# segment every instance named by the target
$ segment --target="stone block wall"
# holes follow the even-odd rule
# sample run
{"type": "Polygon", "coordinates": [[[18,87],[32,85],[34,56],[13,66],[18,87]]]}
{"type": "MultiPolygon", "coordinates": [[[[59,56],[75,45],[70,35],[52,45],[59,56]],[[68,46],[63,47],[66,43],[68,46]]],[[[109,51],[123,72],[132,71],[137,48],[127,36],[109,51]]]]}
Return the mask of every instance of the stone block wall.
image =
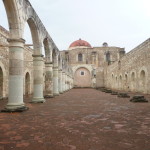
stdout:
{"type": "Polygon", "coordinates": [[[128,53],[123,57],[121,59],[106,67],[104,73],[104,84],[106,87],[118,90],[130,91],[146,93],[150,93],[150,39],[149,39],[144,42],[128,53]]]}

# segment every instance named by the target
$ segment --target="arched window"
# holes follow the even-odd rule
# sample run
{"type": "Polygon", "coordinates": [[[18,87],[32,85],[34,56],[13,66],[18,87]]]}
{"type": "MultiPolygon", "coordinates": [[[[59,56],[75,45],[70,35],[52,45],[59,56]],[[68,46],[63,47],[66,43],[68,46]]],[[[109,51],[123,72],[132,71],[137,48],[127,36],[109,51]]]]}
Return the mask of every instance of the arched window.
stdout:
{"type": "Polygon", "coordinates": [[[83,61],[83,56],[80,52],[80,54],[78,54],[78,61],[83,61]]]}
{"type": "Polygon", "coordinates": [[[107,52],[106,55],[106,60],[109,64],[110,60],[110,52],[107,52]]]}

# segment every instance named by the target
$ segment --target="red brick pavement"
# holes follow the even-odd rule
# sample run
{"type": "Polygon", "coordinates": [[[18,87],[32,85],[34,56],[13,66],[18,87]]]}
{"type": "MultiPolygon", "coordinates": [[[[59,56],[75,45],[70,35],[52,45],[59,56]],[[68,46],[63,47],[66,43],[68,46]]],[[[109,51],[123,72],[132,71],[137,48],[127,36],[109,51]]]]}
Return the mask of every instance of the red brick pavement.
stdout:
{"type": "MultiPolygon", "coordinates": [[[[29,97],[26,101],[27,106],[30,108],[28,111],[21,113],[0,113],[0,150],[150,150],[150,103],[133,103],[129,102],[129,98],[118,98],[109,94],[106,94],[96,90],[92,89],[74,89],[57,97],[49,99],[43,104],[32,104],[28,103],[29,97]]],[[[2,100],[4,101],[0,101],[0,109],[4,108],[6,101],[2,100]]]]}

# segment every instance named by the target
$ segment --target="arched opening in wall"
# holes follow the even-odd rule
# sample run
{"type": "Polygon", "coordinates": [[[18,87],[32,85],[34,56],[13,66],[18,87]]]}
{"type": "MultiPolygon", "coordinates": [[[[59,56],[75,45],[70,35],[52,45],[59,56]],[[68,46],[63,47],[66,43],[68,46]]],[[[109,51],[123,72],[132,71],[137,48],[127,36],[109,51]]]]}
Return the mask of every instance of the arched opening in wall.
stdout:
{"type": "Polygon", "coordinates": [[[74,76],[74,86],[77,87],[83,88],[86,87],[91,87],[92,86],[91,75],[90,71],[86,68],[82,67],[80,68],[79,68],[75,71],[74,76]]]}
{"type": "Polygon", "coordinates": [[[47,62],[51,62],[52,60],[51,59],[51,55],[50,46],[48,40],[48,38],[45,38],[43,41],[44,48],[45,54],[45,61],[47,62]]]}
{"type": "Polygon", "coordinates": [[[30,85],[31,87],[30,79],[30,75],[28,71],[25,76],[25,95],[27,96],[32,93],[30,93],[31,88],[30,85]]]}
{"type": "Polygon", "coordinates": [[[1,66],[0,69],[0,100],[3,96],[3,72],[1,66]]]}
{"type": "Polygon", "coordinates": [[[129,75],[125,74],[125,79],[124,86],[124,90],[128,90],[129,89],[128,82],[128,76],[129,75]]]}
{"type": "Polygon", "coordinates": [[[45,54],[42,44],[43,44],[42,42],[44,41],[40,41],[39,32],[39,30],[37,26],[36,22],[33,18],[29,18],[26,23],[25,25],[24,32],[24,38],[26,42],[25,45],[25,47],[29,48],[34,49],[34,54],[38,55],[43,54],[41,55],[45,55],[45,54]]]}
{"type": "MultiPolygon", "coordinates": [[[[9,31],[8,22],[6,12],[3,1],[0,1],[0,20],[3,20],[0,22],[0,26],[1,26],[4,28],[9,31]]],[[[0,27],[0,28],[1,28],[2,27],[0,27]]]]}
{"type": "Polygon", "coordinates": [[[115,87],[114,86],[114,75],[112,74],[111,84],[111,88],[115,87]]]}
{"type": "Polygon", "coordinates": [[[143,69],[140,73],[140,81],[139,79],[140,85],[139,83],[140,88],[140,92],[145,92],[146,82],[146,75],[144,70],[143,69]]]}
{"type": "Polygon", "coordinates": [[[122,76],[120,74],[119,81],[119,90],[122,90],[122,76]]]}
{"type": "Polygon", "coordinates": [[[111,61],[110,58],[110,54],[109,50],[106,54],[106,61],[108,64],[109,65],[111,61]]]}
{"type": "Polygon", "coordinates": [[[79,53],[78,56],[78,61],[81,62],[83,61],[83,54],[79,53]]]}
{"type": "Polygon", "coordinates": [[[118,89],[118,79],[116,75],[115,80],[115,88],[118,89]]]}
{"type": "Polygon", "coordinates": [[[135,74],[136,73],[132,72],[131,77],[131,83],[130,88],[131,86],[131,91],[135,91],[135,74]]]}

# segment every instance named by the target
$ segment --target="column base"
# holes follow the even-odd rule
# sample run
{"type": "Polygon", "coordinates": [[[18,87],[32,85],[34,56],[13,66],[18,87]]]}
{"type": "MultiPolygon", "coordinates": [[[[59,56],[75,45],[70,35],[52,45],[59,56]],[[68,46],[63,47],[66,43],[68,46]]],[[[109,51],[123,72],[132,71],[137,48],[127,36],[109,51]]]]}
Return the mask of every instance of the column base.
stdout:
{"type": "Polygon", "coordinates": [[[46,100],[43,98],[33,98],[31,102],[32,103],[44,103],[46,100]]]}
{"type": "Polygon", "coordinates": [[[54,93],[54,96],[59,96],[61,94],[57,93],[54,93]]]}
{"type": "Polygon", "coordinates": [[[27,111],[29,108],[23,105],[24,106],[11,105],[7,105],[5,109],[1,110],[1,112],[9,113],[16,112],[20,112],[27,111]]]}
{"type": "Polygon", "coordinates": [[[54,98],[54,95],[45,95],[44,98],[54,98]]]}
{"type": "Polygon", "coordinates": [[[63,94],[63,92],[60,92],[60,94],[63,94]]]}

